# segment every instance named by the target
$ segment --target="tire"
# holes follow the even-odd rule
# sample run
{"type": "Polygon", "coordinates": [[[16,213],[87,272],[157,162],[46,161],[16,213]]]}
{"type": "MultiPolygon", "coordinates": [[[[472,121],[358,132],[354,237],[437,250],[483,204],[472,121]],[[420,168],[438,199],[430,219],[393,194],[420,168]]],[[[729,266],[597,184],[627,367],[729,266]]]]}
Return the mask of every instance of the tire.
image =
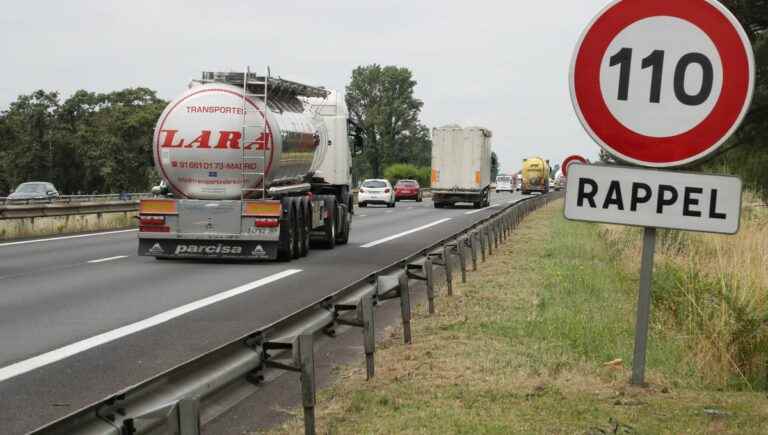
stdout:
{"type": "Polygon", "coordinates": [[[307,197],[296,198],[297,212],[300,219],[297,220],[297,224],[299,237],[297,239],[299,246],[298,253],[300,258],[309,255],[309,246],[311,219],[307,197]]]}
{"type": "Polygon", "coordinates": [[[442,208],[442,204],[438,202],[434,202],[434,208],[442,208]]]}
{"type": "Polygon", "coordinates": [[[482,208],[482,203],[480,202],[474,202],[473,204],[473,208],[477,209],[482,208]]]}
{"type": "Polygon", "coordinates": [[[389,208],[394,208],[396,206],[396,202],[394,200],[392,203],[388,203],[387,206],[389,208]]]}
{"type": "Polygon", "coordinates": [[[336,245],[337,232],[336,231],[336,226],[338,211],[338,209],[335,196],[326,196],[324,199],[324,208],[329,211],[329,216],[326,220],[323,230],[324,236],[322,242],[322,246],[327,249],[334,249],[336,245]]]}
{"type": "Polygon", "coordinates": [[[422,202],[423,200],[422,196],[420,195],[419,195],[416,200],[416,202],[422,202]]]}
{"type": "Polygon", "coordinates": [[[365,208],[366,206],[367,208],[367,204],[363,202],[364,203],[359,203],[359,207],[365,208]]]}
{"type": "Polygon", "coordinates": [[[341,231],[337,231],[336,236],[336,244],[342,245],[348,243],[349,237],[351,230],[352,215],[347,207],[341,205],[337,205],[337,218],[341,219],[341,222],[339,223],[339,227],[341,231]]]}
{"type": "Polygon", "coordinates": [[[283,216],[280,222],[280,231],[278,247],[278,260],[283,261],[289,261],[294,258],[295,238],[295,220],[293,202],[288,198],[284,198],[282,202],[283,212],[283,216]]]}

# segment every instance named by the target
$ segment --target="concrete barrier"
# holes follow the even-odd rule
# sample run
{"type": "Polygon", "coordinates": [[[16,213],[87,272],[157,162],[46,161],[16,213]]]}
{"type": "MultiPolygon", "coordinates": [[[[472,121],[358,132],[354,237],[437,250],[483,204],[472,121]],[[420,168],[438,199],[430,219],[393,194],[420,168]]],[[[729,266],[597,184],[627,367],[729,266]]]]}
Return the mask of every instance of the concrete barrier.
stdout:
{"type": "Polygon", "coordinates": [[[0,240],[6,240],[22,238],[83,232],[109,230],[136,227],[137,205],[129,203],[121,203],[110,206],[103,204],[96,206],[81,205],[77,207],[50,206],[44,207],[5,207],[0,214],[0,240]]]}

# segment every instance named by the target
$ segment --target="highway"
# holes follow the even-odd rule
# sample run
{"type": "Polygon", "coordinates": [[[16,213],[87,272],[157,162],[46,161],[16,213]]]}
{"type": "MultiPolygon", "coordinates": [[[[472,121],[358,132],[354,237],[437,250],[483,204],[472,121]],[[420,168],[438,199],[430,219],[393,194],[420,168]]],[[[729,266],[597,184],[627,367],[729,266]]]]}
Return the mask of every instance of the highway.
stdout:
{"type": "Polygon", "coordinates": [[[332,250],[313,249],[308,257],[287,263],[271,262],[260,263],[159,260],[136,256],[136,230],[120,231],[0,243],[0,426],[5,434],[25,433],[115,392],[175,366],[288,315],[377,270],[438,241],[491,214],[497,207],[522,199],[520,193],[493,195],[491,207],[477,210],[469,208],[435,209],[428,198],[423,203],[401,202],[394,208],[378,207],[356,208],[350,243],[332,250]]]}

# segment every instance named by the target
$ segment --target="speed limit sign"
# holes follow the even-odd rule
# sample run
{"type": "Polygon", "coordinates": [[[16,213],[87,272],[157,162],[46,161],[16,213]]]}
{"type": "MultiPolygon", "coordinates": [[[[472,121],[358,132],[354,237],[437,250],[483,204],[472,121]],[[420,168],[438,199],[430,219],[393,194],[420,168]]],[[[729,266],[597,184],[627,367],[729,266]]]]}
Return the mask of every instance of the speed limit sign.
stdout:
{"type": "Polygon", "coordinates": [[[754,63],[751,45],[741,25],[725,7],[714,0],[618,0],[607,6],[589,25],[577,44],[570,71],[570,90],[576,113],[587,131],[600,146],[620,160],[643,166],[660,167],[682,166],[704,158],[717,150],[736,129],[744,117],[750,105],[754,83],[754,63]]]}

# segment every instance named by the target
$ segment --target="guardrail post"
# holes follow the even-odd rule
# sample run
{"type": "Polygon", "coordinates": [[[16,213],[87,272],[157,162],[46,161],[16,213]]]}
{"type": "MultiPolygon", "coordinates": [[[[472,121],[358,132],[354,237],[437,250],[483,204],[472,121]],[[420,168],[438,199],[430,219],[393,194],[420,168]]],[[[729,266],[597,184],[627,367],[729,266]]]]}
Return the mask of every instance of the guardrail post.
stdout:
{"type": "Polygon", "coordinates": [[[477,237],[477,232],[472,232],[469,237],[470,243],[471,255],[473,271],[477,271],[478,266],[477,245],[476,247],[477,237]]]}
{"type": "Polygon", "coordinates": [[[481,253],[481,261],[484,262],[486,261],[486,247],[485,230],[484,228],[480,228],[478,235],[480,243],[481,253]]]}
{"type": "Polygon", "coordinates": [[[488,256],[493,255],[493,243],[491,235],[492,229],[493,228],[485,227],[485,232],[487,239],[488,245],[487,243],[488,252],[488,256]]]}
{"type": "Polygon", "coordinates": [[[302,400],[304,411],[304,417],[305,435],[316,435],[315,418],[315,410],[316,398],[315,383],[314,360],[314,338],[312,334],[300,334],[296,340],[296,363],[300,369],[300,375],[302,390],[302,400]]]}
{"type": "Polygon", "coordinates": [[[401,310],[402,323],[403,325],[404,343],[408,344],[412,344],[411,323],[411,309],[410,302],[409,281],[407,272],[399,276],[399,291],[401,310]]]}
{"type": "Polygon", "coordinates": [[[498,221],[495,221],[493,224],[494,245],[494,249],[498,250],[499,244],[499,238],[500,238],[498,226],[498,221]]]}
{"type": "Polygon", "coordinates": [[[179,401],[177,405],[178,425],[179,435],[200,435],[200,404],[198,398],[184,398],[179,401]]]}
{"type": "Polygon", "coordinates": [[[452,297],[453,293],[453,281],[452,270],[451,257],[450,253],[451,249],[447,244],[443,246],[443,263],[445,270],[445,275],[447,287],[447,295],[452,297]]]}
{"type": "Polygon", "coordinates": [[[463,236],[457,240],[457,252],[459,259],[460,268],[462,284],[467,282],[466,275],[466,249],[467,245],[466,240],[463,236]]]}
{"type": "Polygon", "coordinates": [[[424,264],[425,273],[426,281],[427,299],[428,305],[428,314],[435,314],[434,299],[435,298],[434,291],[434,277],[433,264],[431,259],[428,254],[424,264]]]}
{"type": "Polygon", "coordinates": [[[366,369],[367,379],[369,380],[374,377],[375,371],[374,359],[375,347],[375,336],[373,298],[371,295],[362,296],[358,309],[358,314],[362,324],[364,347],[366,359],[366,369]]]}

